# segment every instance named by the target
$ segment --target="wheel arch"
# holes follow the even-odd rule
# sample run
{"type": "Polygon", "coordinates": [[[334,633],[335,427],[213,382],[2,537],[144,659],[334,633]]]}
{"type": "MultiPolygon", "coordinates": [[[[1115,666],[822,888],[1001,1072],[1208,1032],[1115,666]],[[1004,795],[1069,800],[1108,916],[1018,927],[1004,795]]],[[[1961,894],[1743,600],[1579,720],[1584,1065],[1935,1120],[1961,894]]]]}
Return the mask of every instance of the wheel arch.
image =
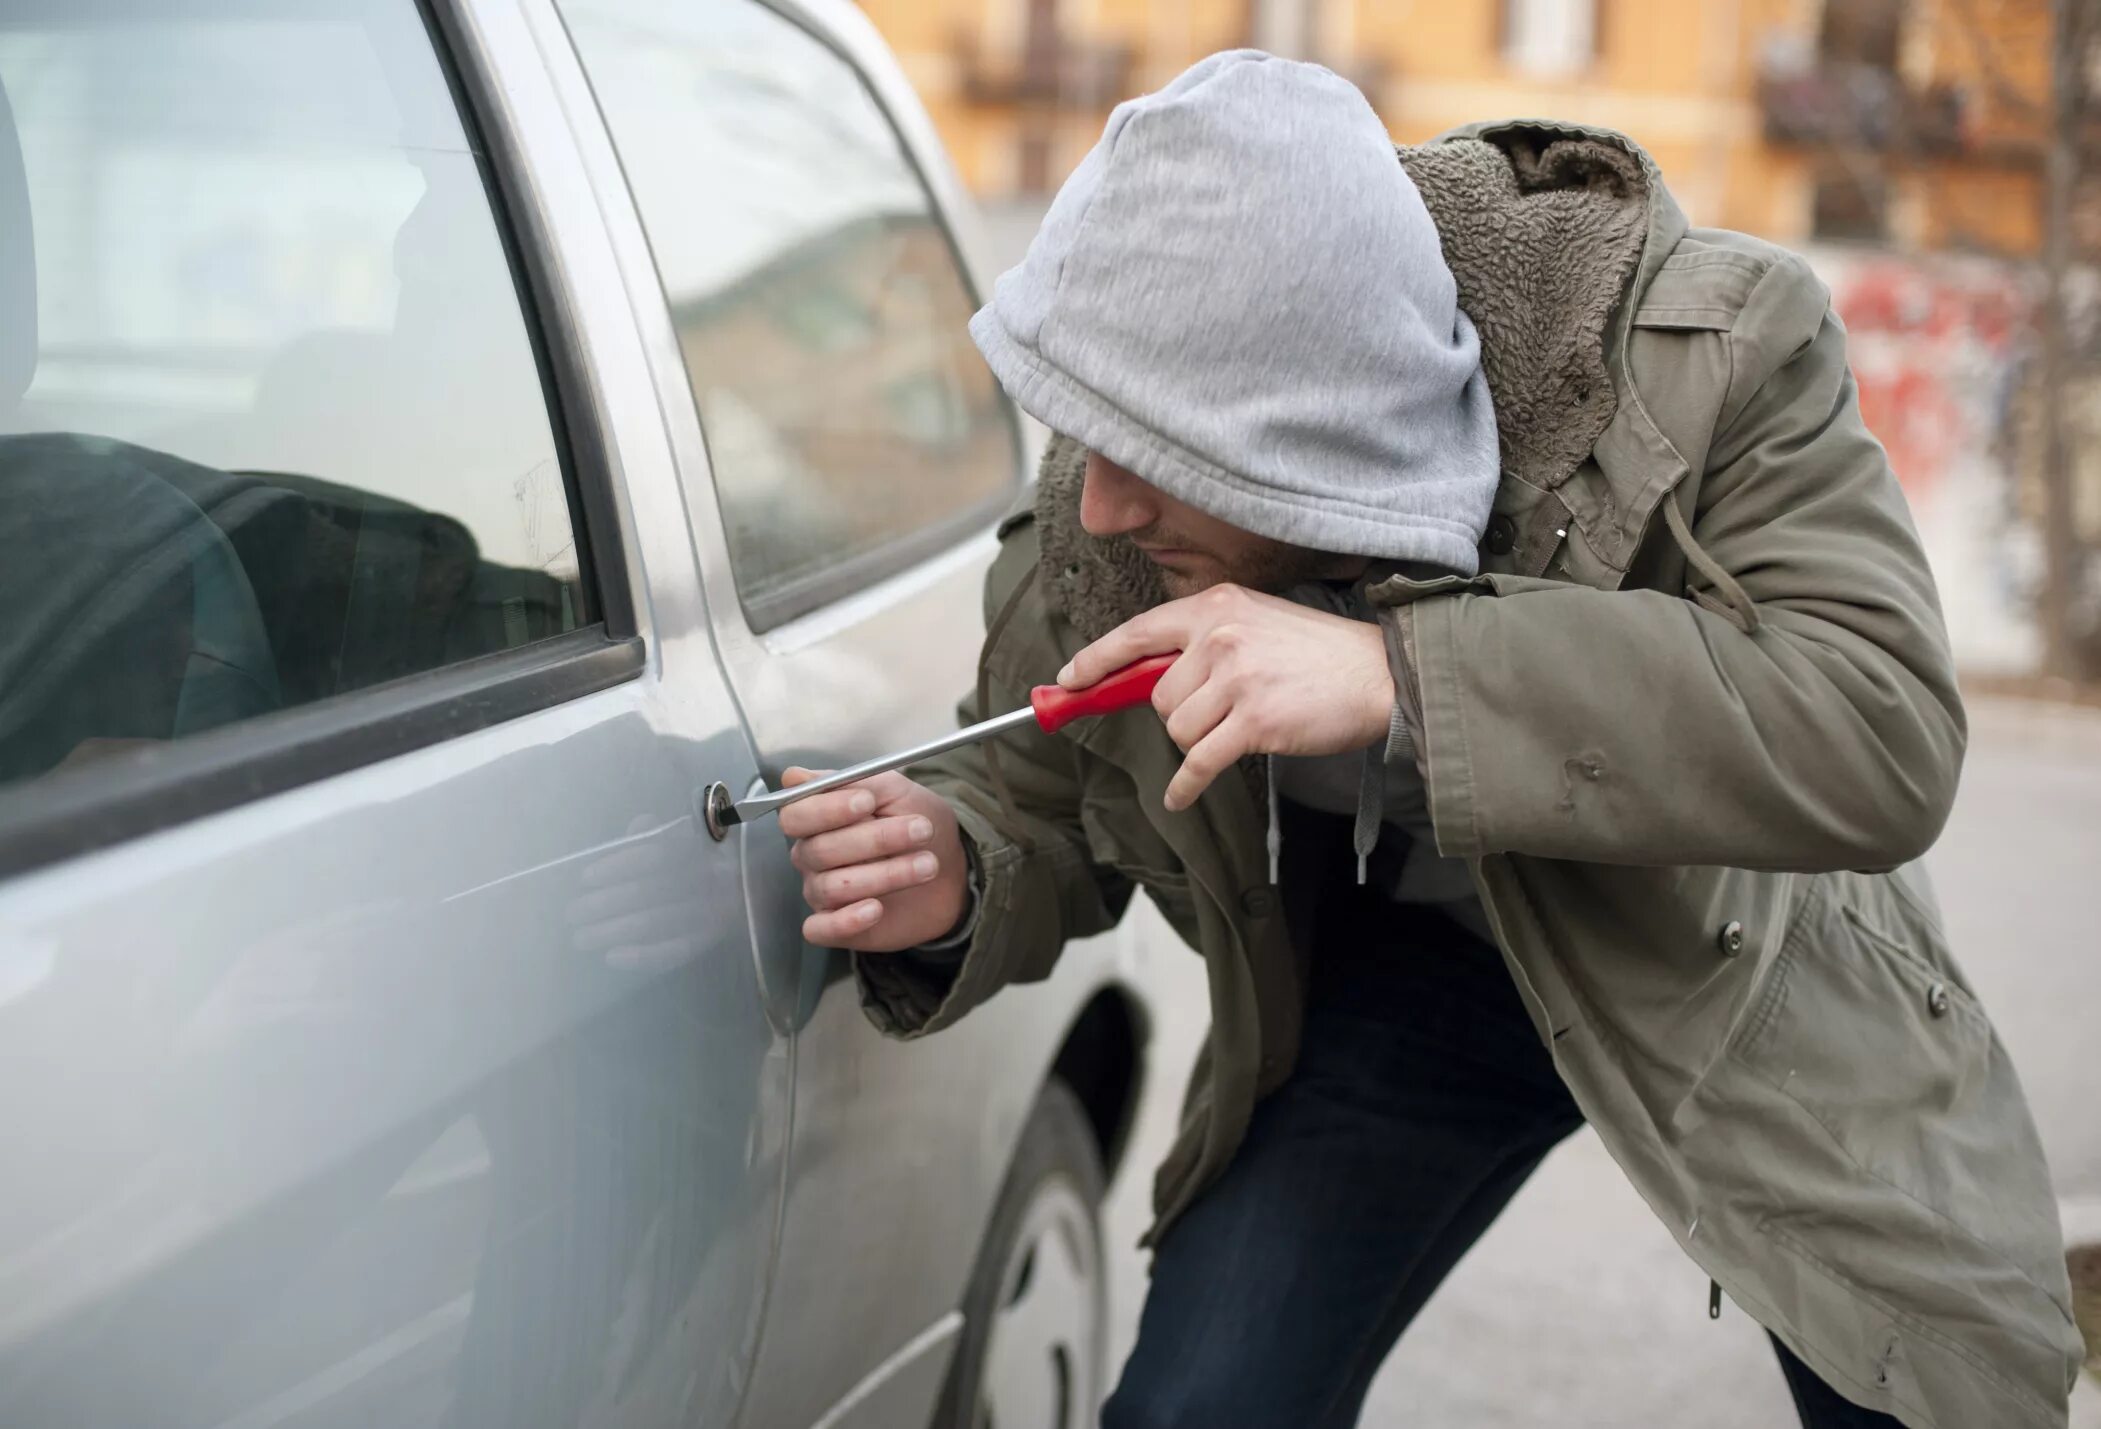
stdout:
{"type": "Polygon", "coordinates": [[[1114,1180],[1126,1150],[1146,1082],[1146,1053],[1151,1027],[1142,1003],[1126,987],[1112,982],[1095,990],[1069,1027],[1053,1061],[1049,1074],[1067,1084],[1084,1107],[1107,1180],[1114,1180]]]}

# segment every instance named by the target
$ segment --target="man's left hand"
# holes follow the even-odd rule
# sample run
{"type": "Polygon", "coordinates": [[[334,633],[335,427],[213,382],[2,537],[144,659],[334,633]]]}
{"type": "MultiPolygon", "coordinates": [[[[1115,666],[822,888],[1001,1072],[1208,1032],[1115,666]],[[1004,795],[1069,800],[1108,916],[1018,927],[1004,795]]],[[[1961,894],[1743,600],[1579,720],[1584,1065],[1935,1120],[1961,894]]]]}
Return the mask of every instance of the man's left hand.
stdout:
{"type": "Polygon", "coordinates": [[[1320,611],[1227,583],[1149,609],[1086,647],[1059,673],[1058,682],[1068,689],[1084,688],[1124,665],[1151,655],[1181,652],[1155,689],[1151,702],[1186,759],[1167,787],[1164,803],[1169,810],[1185,809],[1233,762],[1249,754],[1322,755],[1363,749],[1386,735],[1396,695],[1380,626],[1320,611]]]}

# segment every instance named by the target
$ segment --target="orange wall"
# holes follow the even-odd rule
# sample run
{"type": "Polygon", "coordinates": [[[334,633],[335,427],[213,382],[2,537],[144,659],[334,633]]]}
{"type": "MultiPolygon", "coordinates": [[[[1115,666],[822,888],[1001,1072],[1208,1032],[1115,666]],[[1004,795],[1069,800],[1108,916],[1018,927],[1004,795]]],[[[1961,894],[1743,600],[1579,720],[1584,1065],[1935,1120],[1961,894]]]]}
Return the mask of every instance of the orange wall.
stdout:
{"type": "MultiPolygon", "coordinates": [[[[1579,74],[1549,80],[1515,73],[1499,54],[1499,0],[1305,0],[1317,9],[1324,60],[1370,82],[1370,96],[1398,140],[1417,143],[1453,125],[1484,118],[1544,115],[1622,128],[1649,149],[1693,222],[1741,228],[1791,243],[1807,240],[1814,158],[1765,144],[1757,101],[1758,57],[1777,35],[1813,41],[1823,0],[1598,0],[1603,27],[1595,60],[1579,74]]],[[[954,47],[958,35],[975,34],[995,61],[1012,56],[1029,0],[863,0],[866,12],[898,52],[970,186],[989,197],[1015,191],[1023,118],[1011,106],[966,104],[954,47]]],[[[1957,82],[1983,96],[1989,77],[2026,95],[2047,92],[2048,0],[1918,0],[1902,63],[1912,82],[1957,82]]],[[[1899,241],[2032,252],[2037,244],[2037,179],[2021,162],[1937,161],[1900,178],[1899,241]]],[[[1250,0],[1062,0],[1065,33],[1084,42],[1126,45],[1134,54],[1132,90],[1153,89],[1202,55],[1245,42],[1250,0]]],[[[1061,174],[1088,149],[1107,116],[1105,108],[1034,119],[1052,126],[1051,169],[1061,174]]],[[[1982,132],[1993,137],[2033,140],[2034,116],[1986,95],[1971,110],[1982,132]]]]}

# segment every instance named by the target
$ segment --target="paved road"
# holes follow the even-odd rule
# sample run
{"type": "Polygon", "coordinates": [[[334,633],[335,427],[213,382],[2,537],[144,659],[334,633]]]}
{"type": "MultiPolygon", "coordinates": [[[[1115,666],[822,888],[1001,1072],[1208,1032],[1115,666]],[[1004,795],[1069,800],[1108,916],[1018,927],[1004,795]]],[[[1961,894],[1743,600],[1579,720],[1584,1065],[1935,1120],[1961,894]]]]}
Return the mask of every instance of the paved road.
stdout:
{"type": "MultiPolygon", "coordinates": [[[[1431,1425],[1446,1429],[1623,1429],[1630,1424],[1769,1429],[1795,1422],[1761,1331],[1731,1307],[1717,1324],[1706,1318],[1707,1282],[1648,1214],[1593,1136],[1584,1133],[1558,1150],[1428,1307],[1380,1374],[1370,1395],[1365,1429],[1431,1425]]],[[[1935,861],[1947,920],[1961,956],[2014,1053],[2033,1100],[2062,1200],[2087,1235],[2101,1240],[2101,798],[2101,715],[1978,701],[1964,789],[1935,861]]],[[[1119,1358],[1134,1333],[1145,1272],[1132,1244],[1144,1222],[1143,1183],[1171,1131],[1172,1097],[1153,1097],[1111,1204],[1119,1358]]],[[[1171,1011],[1159,1034],[1163,1059],[1186,1067],[1208,1016],[1195,958],[1170,947],[1154,969],[1171,1011]]],[[[2073,1429],[2101,1429],[2101,1386],[2082,1387],[2073,1429]]]]}

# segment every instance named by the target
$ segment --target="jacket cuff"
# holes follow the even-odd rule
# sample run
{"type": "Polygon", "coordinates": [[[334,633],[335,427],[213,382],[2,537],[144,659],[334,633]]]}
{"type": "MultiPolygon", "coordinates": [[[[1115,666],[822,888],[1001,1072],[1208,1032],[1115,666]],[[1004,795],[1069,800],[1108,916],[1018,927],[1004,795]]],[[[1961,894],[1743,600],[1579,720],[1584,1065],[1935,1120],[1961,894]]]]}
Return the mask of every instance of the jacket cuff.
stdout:
{"type": "Polygon", "coordinates": [[[1417,688],[1411,634],[1412,606],[1400,606],[1381,611],[1379,620],[1395,691],[1394,706],[1390,716],[1384,759],[1389,765],[1400,763],[1413,766],[1420,777],[1428,778],[1424,766],[1419,694],[1417,688]]]}
{"type": "Polygon", "coordinates": [[[1410,678],[1409,689],[1415,702],[1412,732],[1427,794],[1427,805],[1439,854],[1446,857],[1475,857],[1483,850],[1477,822],[1471,747],[1465,735],[1456,618],[1464,600],[1480,598],[1457,593],[1420,600],[1396,609],[1396,623],[1410,678]]]}
{"type": "Polygon", "coordinates": [[[981,879],[969,840],[963,842],[968,871],[966,885],[966,908],[954,927],[947,935],[927,941],[898,955],[916,958],[927,965],[953,966],[961,960],[976,929],[982,897],[981,879]]]}

